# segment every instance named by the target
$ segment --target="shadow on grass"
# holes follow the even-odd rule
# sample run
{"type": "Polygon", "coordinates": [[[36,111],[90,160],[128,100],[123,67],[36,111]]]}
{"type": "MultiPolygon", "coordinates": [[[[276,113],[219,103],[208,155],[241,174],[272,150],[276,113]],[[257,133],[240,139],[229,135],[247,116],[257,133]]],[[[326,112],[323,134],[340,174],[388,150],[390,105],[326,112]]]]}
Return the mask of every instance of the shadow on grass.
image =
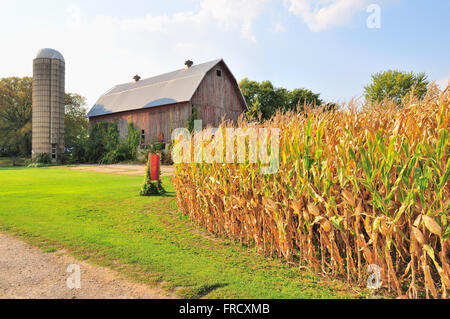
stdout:
{"type": "Polygon", "coordinates": [[[21,166],[10,167],[6,167],[0,166],[0,171],[16,170],[22,170],[27,169],[27,167],[21,166]]]}
{"type": "Polygon", "coordinates": [[[228,286],[228,284],[222,283],[218,283],[214,284],[206,284],[198,286],[190,287],[183,288],[178,294],[180,297],[188,299],[199,299],[206,296],[214,290],[228,286]]]}
{"type": "Polygon", "coordinates": [[[176,193],[174,192],[168,192],[160,196],[161,197],[171,198],[175,198],[176,197],[176,193]]]}
{"type": "Polygon", "coordinates": [[[151,198],[151,197],[168,198],[174,198],[176,197],[176,193],[174,192],[166,192],[165,194],[161,194],[149,195],[147,196],[141,195],[141,197],[146,197],[151,198]]]}

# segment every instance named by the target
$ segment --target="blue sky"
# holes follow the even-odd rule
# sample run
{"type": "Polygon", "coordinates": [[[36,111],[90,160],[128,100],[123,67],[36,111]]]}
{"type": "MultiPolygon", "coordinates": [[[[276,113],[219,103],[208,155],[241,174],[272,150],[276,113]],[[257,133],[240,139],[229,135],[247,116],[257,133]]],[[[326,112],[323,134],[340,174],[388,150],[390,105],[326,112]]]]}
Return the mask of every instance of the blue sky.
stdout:
{"type": "Polygon", "coordinates": [[[32,75],[32,58],[40,48],[49,47],[59,50],[66,57],[66,91],[79,93],[87,98],[90,107],[102,93],[117,84],[131,81],[135,74],[147,77],[181,68],[186,58],[198,63],[223,57],[238,80],[244,77],[260,81],[269,79],[276,85],[291,89],[303,87],[318,93],[327,101],[347,102],[353,97],[361,97],[372,73],[390,69],[423,72],[444,86],[450,78],[450,1],[446,0],[240,0],[189,0],[167,1],[134,0],[122,1],[79,1],[53,0],[27,1],[0,1],[0,77],[32,75]],[[368,28],[367,20],[372,13],[366,10],[372,3],[380,7],[381,28],[368,28]]]}

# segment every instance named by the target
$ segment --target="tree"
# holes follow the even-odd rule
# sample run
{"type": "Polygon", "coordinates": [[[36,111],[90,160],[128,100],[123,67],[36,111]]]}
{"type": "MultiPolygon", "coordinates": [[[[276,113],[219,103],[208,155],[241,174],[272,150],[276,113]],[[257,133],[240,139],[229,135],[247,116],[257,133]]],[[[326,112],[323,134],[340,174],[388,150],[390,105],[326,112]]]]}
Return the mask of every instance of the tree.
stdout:
{"type": "Polygon", "coordinates": [[[257,98],[259,91],[259,82],[249,80],[248,78],[243,78],[239,84],[241,90],[243,94],[247,104],[249,107],[254,104],[257,100],[257,98]]]}
{"type": "Polygon", "coordinates": [[[32,107],[32,78],[28,77],[20,78],[14,77],[0,79],[0,146],[12,159],[14,167],[18,156],[29,156],[31,153],[31,129],[32,107]]]}
{"type": "Polygon", "coordinates": [[[372,83],[365,87],[365,96],[367,101],[374,102],[378,102],[383,100],[386,98],[395,100],[399,104],[401,103],[402,99],[414,90],[414,95],[416,98],[423,99],[427,91],[427,87],[429,83],[427,80],[427,76],[423,73],[415,74],[412,72],[408,72],[390,70],[372,75],[372,83]]]}
{"type": "Polygon", "coordinates": [[[87,138],[89,134],[89,122],[86,116],[87,109],[85,108],[86,104],[86,99],[78,94],[69,93],[65,95],[65,147],[70,148],[74,147],[78,145],[79,141],[87,138]]]}
{"type": "Polygon", "coordinates": [[[264,81],[260,83],[256,81],[252,81],[245,77],[239,84],[242,92],[249,108],[249,111],[247,115],[248,118],[254,120],[260,118],[262,121],[268,119],[274,115],[277,110],[284,111],[295,111],[299,108],[301,110],[303,105],[308,104],[319,106],[323,103],[319,97],[320,95],[306,89],[297,89],[290,91],[281,87],[276,87],[269,81],[264,81]]]}
{"type": "Polygon", "coordinates": [[[313,93],[312,91],[305,89],[295,89],[289,93],[289,101],[285,109],[295,111],[298,109],[303,110],[305,104],[306,105],[321,106],[323,102],[320,98],[320,94],[313,93]]]}

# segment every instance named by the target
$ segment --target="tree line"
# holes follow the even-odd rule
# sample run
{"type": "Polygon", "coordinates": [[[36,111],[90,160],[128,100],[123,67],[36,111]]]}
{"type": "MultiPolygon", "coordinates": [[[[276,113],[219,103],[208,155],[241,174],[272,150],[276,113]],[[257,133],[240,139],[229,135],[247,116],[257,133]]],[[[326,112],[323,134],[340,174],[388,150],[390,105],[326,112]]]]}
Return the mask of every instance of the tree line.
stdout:
{"type": "MultiPolygon", "coordinates": [[[[258,82],[244,78],[239,84],[245,99],[249,108],[247,115],[247,119],[252,120],[265,120],[270,118],[278,111],[296,111],[303,112],[305,106],[314,107],[322,107],[329,111],[338,106],[332,102],[325,103],[321,98],[319,94],[303,88],[295,89],[291,91],[282,87],[276,87],[269,81],[258,82]]],[[[427,77],[424,73],[415,74],[412,72],[405,72],[393,70],[372,74],[371,83],[364,88],[366,103],[380,102],[386,99],[393,100],[400,104],[401,100],[412,92],[414,92],[414,96],[422,100],[425,95],[429,84],[427,77]]]]}

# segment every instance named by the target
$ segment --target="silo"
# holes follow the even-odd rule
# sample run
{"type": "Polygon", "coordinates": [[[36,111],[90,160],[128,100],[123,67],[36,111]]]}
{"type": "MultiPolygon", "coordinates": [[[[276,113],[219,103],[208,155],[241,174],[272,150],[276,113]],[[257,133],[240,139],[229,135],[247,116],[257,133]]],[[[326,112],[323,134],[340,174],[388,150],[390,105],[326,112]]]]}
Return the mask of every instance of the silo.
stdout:
{"type": "Polygon", "coordinates": [[[32,111],[32,156],[34,160],[37,155],[45,153],[49,155],[53,163],[60,163],[64,152],[64,124],[65,102],[65,60],[61,53],[55,50],[46,48],[39,51],[33,62],[33,87],[32,102],[33,106],[32,111]]]}

